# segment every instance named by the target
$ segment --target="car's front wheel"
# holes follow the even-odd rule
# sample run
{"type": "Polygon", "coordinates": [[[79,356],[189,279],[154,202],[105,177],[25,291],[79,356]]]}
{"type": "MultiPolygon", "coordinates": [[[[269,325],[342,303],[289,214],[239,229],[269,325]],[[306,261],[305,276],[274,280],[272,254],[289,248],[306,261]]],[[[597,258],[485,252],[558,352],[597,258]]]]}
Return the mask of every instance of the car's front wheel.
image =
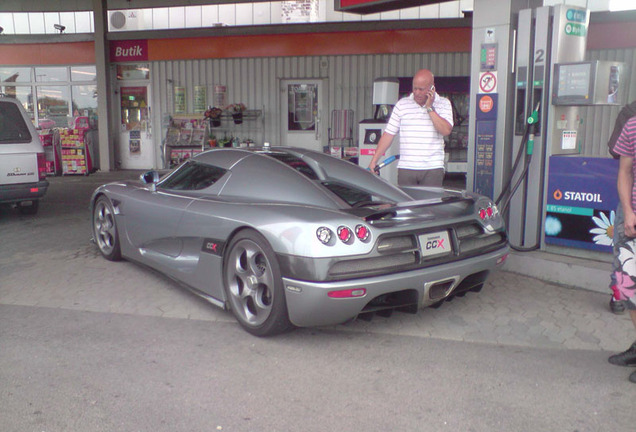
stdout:
{"type": "Polygon", "coordinates": [[[92,222],[94,239],[102,255],[107,259],[113,261],[117,261],[121,259],[121,251],[115,217],[115,211],[111,202],[107,197],[102,195],[96,201],[93,209],[92,222]]]}
{"type": "Polygon", "coordinates": [[[225,254],[224,267],[224,286],[230,307],[239,324],[248,332],[257,336],[269,336],[281,333],[294,328],[289,320],[279,265],[273,250],[264,237],[253,230],[243,230],[236,234],[229,244],[225,254]]]}

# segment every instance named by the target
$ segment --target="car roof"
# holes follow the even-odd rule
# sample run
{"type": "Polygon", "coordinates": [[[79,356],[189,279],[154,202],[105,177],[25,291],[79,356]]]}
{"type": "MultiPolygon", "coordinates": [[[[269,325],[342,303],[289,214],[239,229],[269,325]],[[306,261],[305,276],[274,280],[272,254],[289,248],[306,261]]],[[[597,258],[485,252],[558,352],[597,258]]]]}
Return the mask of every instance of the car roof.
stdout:
{"type": "Polygon", "coordinates": [[[349,162],[338,159],[326,154],[306,149],[291,147],[251,147],[249,148],[221,148],[208,151],[195,156],[193,160],[223,168],[230,173],[219,192],[221,196],[260,201],[294,203],[338,209],[345,208],[347,204],[324,187],[321,182],[339,182],[359,186],[364,185],[371,191],[397,201],[405,201],[410,197],[396,187],[349,162]]]}

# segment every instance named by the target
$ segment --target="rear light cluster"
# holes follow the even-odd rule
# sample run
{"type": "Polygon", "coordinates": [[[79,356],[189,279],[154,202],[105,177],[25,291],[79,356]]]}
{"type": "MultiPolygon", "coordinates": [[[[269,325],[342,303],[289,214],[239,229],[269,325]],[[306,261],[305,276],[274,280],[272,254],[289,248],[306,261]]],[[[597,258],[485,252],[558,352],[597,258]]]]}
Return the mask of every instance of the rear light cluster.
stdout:
{"type": "Polygon", "coordinates": [[[478,213],[481,220],[484,221],[490,220],[498,214],[498,210],[495,204],[489,203],[487,206],[479,208],[478,213]]]}
{"type": "Polygon", "coordinates": [[[343,225],[338,227],[335,234],[329,227],[319,227],[316,232],[317,237],[320,241],[322,243],[326,245],[331,245],[335,244],[335,238],[346,244],[353,244],[355,238],[363,242],[369,241],[370,237],[370,231],[367,226],[360,224],[353,229],[343,225]]]}
{"type": "Polygon", "coordinates": [[[46,179],[46,158],[44,153],[37,153],[37,161],[38,169],[39,181],[42,181],[46,179]]]}

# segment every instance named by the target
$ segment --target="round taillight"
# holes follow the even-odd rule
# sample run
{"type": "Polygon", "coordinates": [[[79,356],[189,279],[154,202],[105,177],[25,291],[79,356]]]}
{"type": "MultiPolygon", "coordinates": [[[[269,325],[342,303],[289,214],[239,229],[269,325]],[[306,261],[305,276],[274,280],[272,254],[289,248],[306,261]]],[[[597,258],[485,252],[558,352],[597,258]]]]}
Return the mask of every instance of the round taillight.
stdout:
{"type": "Polygon", "coordinates": [[[494,212],[492,206],[489,206],[486,210],[487,215],[489,218],[493,216],[494,212]]]}
{"type": "Polygon", "coordinates": [[[486,218],[486,210],[482,208],[482,209],[479,210],[479,215],[480,219],[485,220],[486,218]]]}
{"type": "Polygon", "coordinates": [[[351,229],[345,226],[340,226],[337,231],[339,239],[343,242],[347,243],[352,237],[352,233],[351,229]]]}
{"type": "Polygon", "coordinates": [[[329,244],[332,238],[333,234],[331,230],[329,228],[325,227],[319,227],[316,232],[317,237],[319,241],[326,245],[329,244]]]}
{"type": "Polygon", "coordinates": [[[356,237],[362,241],[367,241],[370,235],[370,231],[366,226],[362,225],[357,225],[355,229],[356,237]]]}

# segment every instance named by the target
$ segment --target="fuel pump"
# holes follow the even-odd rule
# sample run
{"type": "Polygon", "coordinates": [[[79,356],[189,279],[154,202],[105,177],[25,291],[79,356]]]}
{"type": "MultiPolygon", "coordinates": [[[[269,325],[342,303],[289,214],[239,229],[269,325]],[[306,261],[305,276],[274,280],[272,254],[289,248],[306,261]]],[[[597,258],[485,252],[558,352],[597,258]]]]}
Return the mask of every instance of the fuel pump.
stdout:
{"type": "MultiPolygon", "coordinates": [[[[374,80],[373,93],[374,118],[362,120],[359,124],[359,141],[358,145],[359,149],[359,155],[358,162],[359,166],[366,168],[375,154],[378,143],[394,106],[397,102],[399,97],[399,82],[397,78],[378,78],[374,80]]],[[[392,164],[399,156],[399,138],[395,137],[394,142],[386,152],[385,168],[378,174],[393,184],[397,185],[397,163],[392,164]]]]}
{"type": "Polygon", "coordinates": [[[473,22],[473,51],[481,54],[473,57],[472,74],[479,77],[478,85],[471,86],[471,97],[475,97],[476,124],[469,126],[469,141],[474,142],[473,153],[469,153],[467,186],[478,192],[494,197],[506,217],[510,242],[514,249],[525,251],[543,247],[545,240],[544,223],[546,216],[550,162],[561,162],[563,158],[578,158],[584,142],[584,105],[621,105],[624,88],[620,76],[623,64],[604,61],[585,61],[586,40],[589,22],[589,10],[570,5],[542,6],[531,0],[511,0],[507,9],[503,9],[503,2],[484,0],[476,4],[473,22]],[[508,62],[497,60],[497,53],[507,46],[511,47],[508,62]],[[502,36],[497,32],[502,28],[510,32],[502,36]],[[498,86],[491,85],[494,78],[499,80],[498,86]]]}

